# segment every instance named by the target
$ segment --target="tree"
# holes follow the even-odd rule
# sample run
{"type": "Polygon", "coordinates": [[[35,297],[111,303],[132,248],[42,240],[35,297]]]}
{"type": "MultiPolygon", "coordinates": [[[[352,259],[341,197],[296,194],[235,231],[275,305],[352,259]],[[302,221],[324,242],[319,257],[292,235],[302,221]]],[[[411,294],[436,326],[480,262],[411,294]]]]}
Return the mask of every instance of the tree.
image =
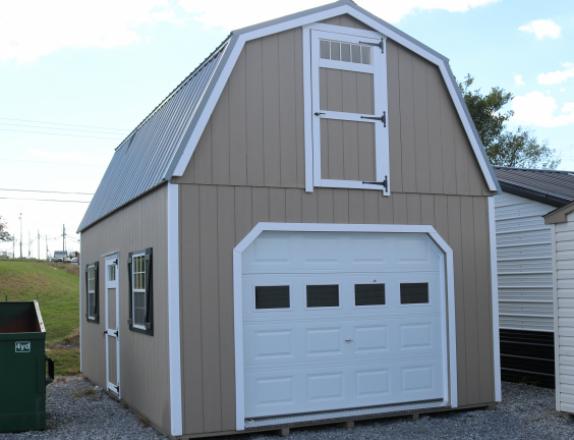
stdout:
{"type": "Polygon", "coordinates": [[[5,221],[3,220],[1,216],[0,217],[0,242],[3,241],[10,241],[12,240],[12,236],[10,234],[7,230],[7,225],[5,221]]]}
{"type": "Polygon", "coordinates": [[[560,162],[554,151],[545,144],[540,142],[526,129],[519,127],[513,130],[507,127],[508,122],[514,113],[507,107],[514,97],[511,93],[499,87],[493,87],[487,94],[483,94],[480,89],[471,89],[475,79],[468,74],[459,85],[461,91],[491,163],[495,165],[524,168],[534,168],[538,167],[552,169],[556,168],[560,162]]]}

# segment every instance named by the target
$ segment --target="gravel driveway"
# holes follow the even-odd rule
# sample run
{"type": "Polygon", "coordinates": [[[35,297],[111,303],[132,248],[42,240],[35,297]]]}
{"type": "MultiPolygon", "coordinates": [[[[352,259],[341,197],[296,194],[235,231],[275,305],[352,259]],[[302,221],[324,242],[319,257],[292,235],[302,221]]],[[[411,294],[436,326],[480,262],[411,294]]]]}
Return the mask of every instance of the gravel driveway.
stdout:
{"type": "MultiPolygon", "coordinates": [[[[504,401],[494,410],[479,410],[427,416],[422,416],[418,421],[402,418],[357,423],[354,429],[350,430],[335,426],[318,428],[293,430],[289,438],[293,440],[336,440],[351,439],[355,440],[490,439],[502,440],[507,439],[574,439],[574,419],[554,412],[554,394],[552,390],[517,384],[503,383],[504,401]]],[[[80,378],[71,378],[48,386],[48,427],[47,431],[16,434],[0,434],[0,440],[43,439],[67,440],[100,439],[166,439],[151,428],[144,425],[135,415],[101,391],[80,378]]],[[[238,440],[275,440],[279,438],[276,433],[234,437],[238,440]]]]}

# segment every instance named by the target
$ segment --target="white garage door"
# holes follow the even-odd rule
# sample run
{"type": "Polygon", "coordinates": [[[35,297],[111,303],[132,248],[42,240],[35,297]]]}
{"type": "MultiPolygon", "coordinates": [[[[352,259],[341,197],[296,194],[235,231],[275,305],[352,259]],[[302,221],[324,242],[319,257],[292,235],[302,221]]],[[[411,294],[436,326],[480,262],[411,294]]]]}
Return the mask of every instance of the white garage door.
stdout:
{"type": "Polygon", "coordinates": [[[244,252],[242,265],[243,285],[245,418],[255,418],[439,400],[444,398],[446,342],[444,270],[443,254],[426,234],[329,232],[288,232],[266,231],[244,252]]]}

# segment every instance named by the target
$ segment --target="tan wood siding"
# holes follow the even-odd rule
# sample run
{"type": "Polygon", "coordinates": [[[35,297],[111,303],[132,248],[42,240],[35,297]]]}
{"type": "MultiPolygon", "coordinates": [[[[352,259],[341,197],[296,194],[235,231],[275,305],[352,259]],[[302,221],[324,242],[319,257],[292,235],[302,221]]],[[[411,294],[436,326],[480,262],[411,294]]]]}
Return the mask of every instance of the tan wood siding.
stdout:
{"type": "Polygon", "coordinates": [[[234,430],[235,395],[233,321],[232,249],[259,221],[292,222],[432,224],[454,250],[455,276],[459,401],[462,406],[491,403],[494,399],[489,245],[487,199],[483,197],[409,194],[395,194],[388,198],[371,191],[329,189],[321,188],[310,194],[298,189],[200,185],[182,185],[180,194],[181,212],[182,311],[182,333],[184,384],[184,433],[189,434],[234,430]]]}
{"type": "MultiPolygon", "coordinates": [[[[177,181],[188,183],[304,188],[304,139],[302,45],[302,31],[295,29],[248,42],[236,65],[195,151],[193,159],[185,174],[177,181]]],[[[390,179],[392,192],[462,195],[488,195],[488,190],[465,133],[437,67],[429,63],[408,50],[390,41],[387,46],[390,179]]],[[[334,77],[332,83],[340,83],[340,90],[328,91],[330,107],[342,107],[344,94],[343,79],[334,77]]],[[[345,84],[359,79],[346,77],[345,84]]],[[[322,95],[327,100],[326,89],[322,95]]]]}
{"type": "Polygon", "coordinates": [[[370,30],[370,28],[361,22],[350,16],[346,14],[342,15],[328,19],[323,21],[323,23],[341,26],[351,27],[353,28],[370,30]]]}
{"type": "MultiPolygon", "coordinates": [[[[459,401],[462,406],[488,404],[494,400],[491,303],[486,185],[437,67],[391,41],[387,44],[391,197],[381,197],[379,192],[318,188],[312,193],[305,193],[302,40],[302,30],[295,29],[247,43],[232,73],[184,176],[175,180],[180,184],[181,232],[182,352],[183,371],[184,433],[189,435],[233,431],[235,426],[235,399],[232,274],[232,249],[256,223],[262,221],[409,224],[432,224],[454,249],[455,273],[459,401]]],[[[337,17],[329,23],[364,28],[349,17],[337,17]]]]}
{"type": "MultiPolygon", "coordinates": [[[[100,269],[99,290],[100,323],[96,325],[85,320],[83,312],[81,323],[82,329],[81,338],[84,374],[91,380],[105,388],[105,350],[103,333],[105,322],[105,295],[104,260],[107,254],[119,252],[120,338],[121,360],[120,383],[122,399],[166,433],[170,428],[167,316],[167,266],[166,187],[164,186],[129,205],[83,232],[81,238],[82,265],[99,260],[100,269]],[[129,252],[142,250],[149,247],[153,247],[153,295],[154,335],[150,336],[130,331],[128,327],[128,283],[127,260],[129,252]]],[[[82,275],[81,311],[85,310],[85,288],[82,275]]]]}

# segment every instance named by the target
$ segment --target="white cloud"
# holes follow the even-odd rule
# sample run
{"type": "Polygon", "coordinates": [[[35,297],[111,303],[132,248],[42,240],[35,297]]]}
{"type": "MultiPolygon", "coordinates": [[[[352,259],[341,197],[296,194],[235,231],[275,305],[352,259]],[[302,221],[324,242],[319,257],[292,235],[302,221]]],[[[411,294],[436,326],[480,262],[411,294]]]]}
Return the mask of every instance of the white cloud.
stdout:
{"type": "Polygon", "coordinates": [[[539,74],[537,78],[538,82],[543,85],[555,85],[563,83],[569,79],[574,77],[574,63],[563,63],[561,70],[558,70],[539,74]]]}
{"type": "Polygon", "coordinates": [[[574,102],[570,102],[564,103],[560,109],[556,100],[553,96],[544,93],[539,91],[534,91],[524,95],[516,96],[512,102],[512,109],[514,112],[513,121],[519,124],[548,128],[561,127],[561,126],[574,125],[574,102]]]}
{"type": "Polygon", "coordinates": [[[561,33],[561,28],[555,21],[548,19],[537,19],[520,26],[518,29],[524,32],[534,34],[537,39],[541,40],[547,38],[555,39],[560,37],[561,33]]]}
{"type": "Polygon", "coordinates": [[[525,81],[522,74],[517,74],[513,77],[515,85],[520,87],[525,85],[525,81]]]}
{"type": "MultiPolygon", "coordinates": [[[[217,27],[231,30],[291,13],[328,3],[329,1],[316,0],[312,1],[306,0],[294,0],[279,2],[264,0],[250,0],[231,2],[213,1],[179,0],[179,4],[187,11],[191,12],[197,20],[210,27],[217,27]]],[[[494,3],[499,0],[408,0],[396,1],[365,0],[357,1],[359,5],[385,20],[396,22],[413,11],[443,10],[450,12],[465,12],[474,8],[494,3]]]]}
{"type": "MultiPolygon", "coordinates": [[[[265,0],[230,1],[226,0],[97,0],[86,1],[71,0],[14,0],[0,2],[0,60],[30,61],[66,48],[109,48],[129,45],[140,41],[146,25],[164,22],[174,22],[192,18],[209,27],[216,27],[230,30],[324,4],[330,0],[293,0],[280,2],[265,0]]],[[[455,12],[464,12],[473,8],[493,3],[499,0],[405,0],[398,2],[383,2],[379,0],[363,0],[360,5],[383,18],[395,22],[413,11],[440,10],[455,12]]]]}
{"type": "Polygon", "coordinates": [[[94,1],[60,0],[41,1],[29,0],[19,0],[0,3],[0,60],[16,60],[22,62],[30,61],[65,48],[108,48],[132,44],[140,39],[139,28],[144,25],[171,20],[175,18],[173,9],[168,0],[100,0],[94,1]]]}

